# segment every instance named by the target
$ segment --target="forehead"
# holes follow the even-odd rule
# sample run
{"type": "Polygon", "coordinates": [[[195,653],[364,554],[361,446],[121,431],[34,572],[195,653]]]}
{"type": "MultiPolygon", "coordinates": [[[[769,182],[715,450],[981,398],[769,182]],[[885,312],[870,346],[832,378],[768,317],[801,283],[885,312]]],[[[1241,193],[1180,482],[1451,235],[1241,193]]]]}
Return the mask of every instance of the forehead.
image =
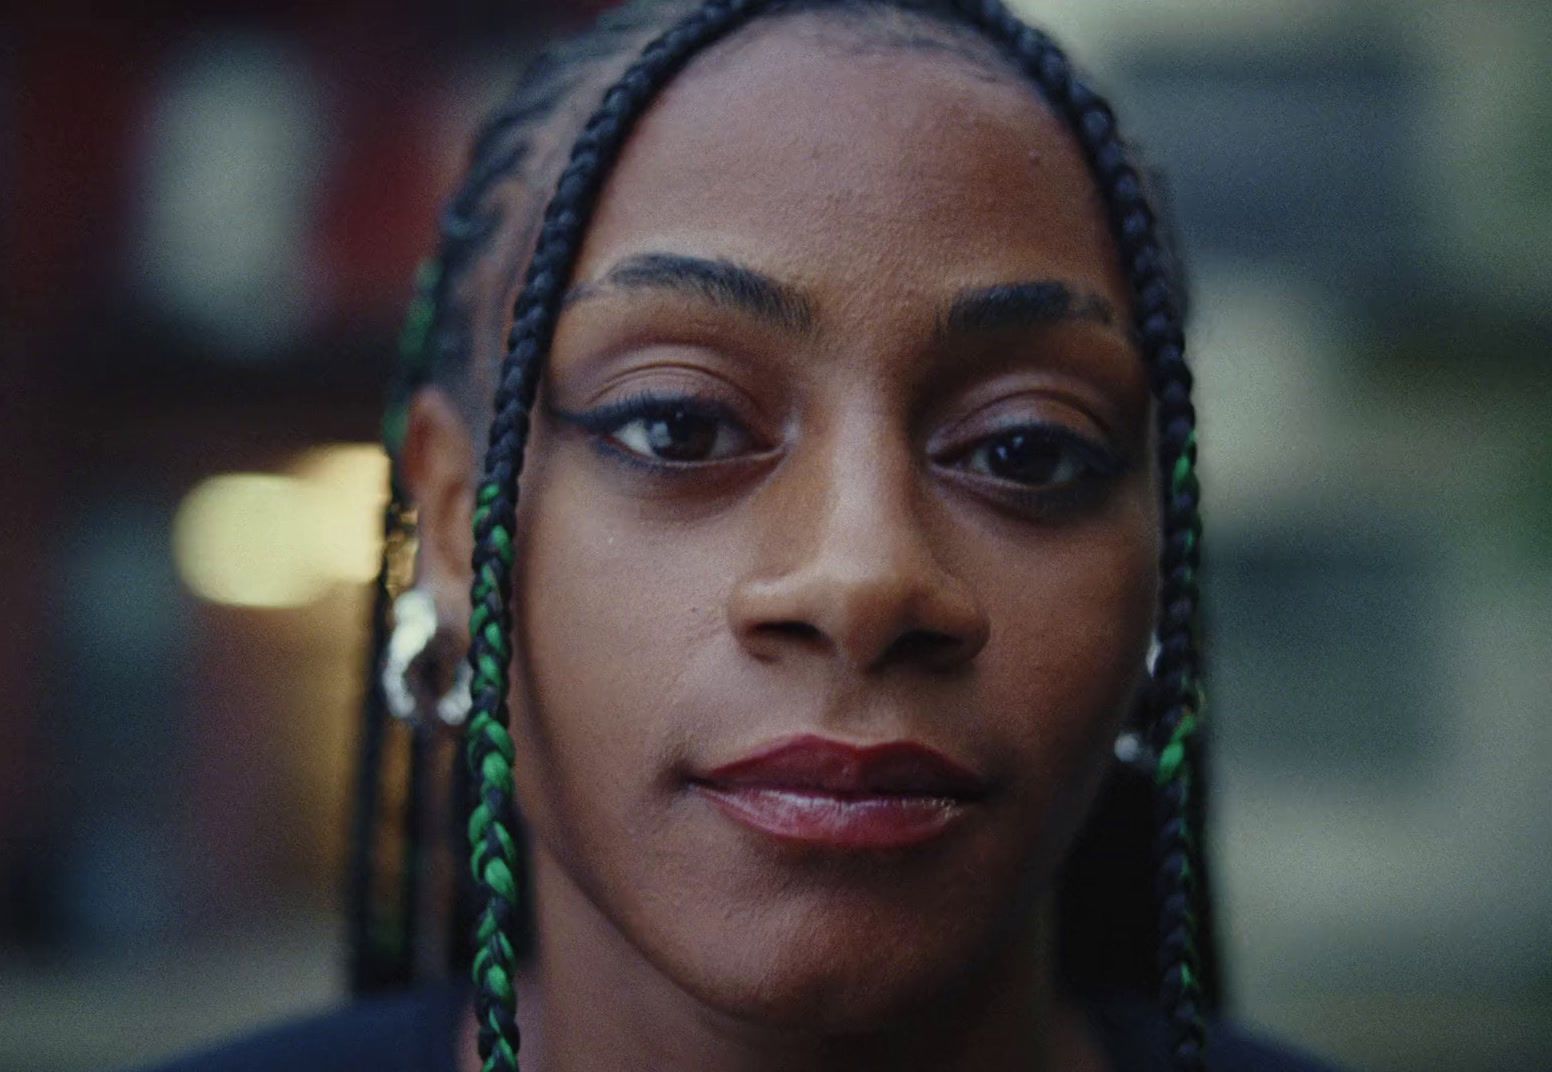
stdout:
{"type": "Polygon", "coordinates": [[[1058,277],[1127,304],[1100,201],[1072,138],[1027,83],[945,49],[869,43],[833,19],[803,14],[758,25],[698,60],[666,89],[630,137],[600,199],[578,267],[578,279],[593,278],[621,255],[662,249],[728,257],[817,288],[843,281],[849,296],[912,300],[1000,281],[1058,277]]]}

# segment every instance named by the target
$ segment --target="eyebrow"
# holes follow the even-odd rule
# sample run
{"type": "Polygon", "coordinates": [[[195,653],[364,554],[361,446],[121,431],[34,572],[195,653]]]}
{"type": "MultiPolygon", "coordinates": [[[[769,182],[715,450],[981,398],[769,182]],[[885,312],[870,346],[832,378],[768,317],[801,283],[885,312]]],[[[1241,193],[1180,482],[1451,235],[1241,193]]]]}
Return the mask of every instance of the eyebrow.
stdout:
{"type": "Polygon", "coordinates": [[[741,312],[788,331],[802,333],[813,329],[815,318],[812,303],[797,290],[755,270],[724,259],[709,259],[686,255],[654,252],[629,256],[612,266],[599,282],[575,285],[564,297],[563,306],[585,300],[612,289],[650,289],[676,292],[741,312]]]}
{"type": "Polygon", "coordinates": [[[939,327],[939,336],[1041,326],[1066,321],[1087,321],[1109,327],[1117,326],[1118,318],[1114,307],[1104,296],[1075,289],[1062,282],[1049,280],[988,286],[964,293],[955,299],[939,327]]]}

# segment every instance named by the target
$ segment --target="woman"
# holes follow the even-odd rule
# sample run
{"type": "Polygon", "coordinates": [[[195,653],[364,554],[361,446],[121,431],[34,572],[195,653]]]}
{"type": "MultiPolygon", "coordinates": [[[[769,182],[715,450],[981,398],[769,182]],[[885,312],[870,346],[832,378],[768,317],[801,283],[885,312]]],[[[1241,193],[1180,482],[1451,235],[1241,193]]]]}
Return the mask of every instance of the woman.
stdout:
{"type": "MultiPolygon", "coordinates": [[[[1197,707],[1195,434],[1171,262],[1106,104],[1073,77],[1057,48],[990,0],[641,3],[537,62],[480,139],[418,309],[411,368],[389,427],[401,507],[416,507],[419,583],[442,638],[427,649],[467,646],[473,866],[479,885],[473,992],[398,998],[251,1043],[192,1067],[584,1069],[1216,1069],[1313,1067],[1202,1023],[1204,976],[1192,777],[1197,707]],[[1151,792],[1157,929],[1139,931],[1127,909],[1146,889],[1111,885],[1141,858],[1105,832],[1137,829],[1138,790],[1151,792]],[[1162,965],[1161,1012],[1124,997],[1137,959],[1162,965]],[[1141,777],[1114,769],[1117,737],[1141,730],[1141,777]],[[523,865],[514,803],[532,851],[523,865]],[[535,951],[519,938],[531,909],[535,951]]],[[[390,653],[387,699],[412,710],[411,651],[390,653]]],[[[357,979],[383,976],[367,946],[357,979]]]]}

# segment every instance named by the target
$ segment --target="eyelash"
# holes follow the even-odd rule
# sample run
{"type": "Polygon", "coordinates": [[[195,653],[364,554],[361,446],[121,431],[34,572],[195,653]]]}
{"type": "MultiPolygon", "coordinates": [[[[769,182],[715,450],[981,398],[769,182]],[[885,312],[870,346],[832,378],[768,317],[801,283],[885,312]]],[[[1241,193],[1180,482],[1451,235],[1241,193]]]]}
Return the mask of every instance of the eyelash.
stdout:
{"type": "Polygon", "coordinates": [[[615,441],[615,436],[621,429],[638,420],[662,419],[683,412],[698,418],[741,429],[743,424],[731,408],[717,400],[691,393],[665,394],[652,391],[642,391],[586,411],[568,412],[552,409],[552,414],[581,428],[592,436],[596,445],[611,457],[650,471],[672,475],[686,474],[722,460],[682,462],[653,458],[615,441]]]}
{"type": "Polygon", "coordinates": [[[1013,507],[1034,514],[1055,513],[1087,504],[1129,468],[1126,459],[1108,448],[1059,424],[1028,421],[1008,424],[984,433],[971,442],[943,456],[943,460],[962,463],[1018,435],[1028,437],[1037,447],[1065,451],[1061,466],[1075,464],[1079,470],[1076,476],[1055,484],[1030,484],[989,473],[973,475],[1013,507]]]}
{"type": "MultiPolygon", "coordinates": [[[[977,478],[996,487],[996,493],[1017,507],[1032,511],[1049,511],[1077,505],[1127,471],[1127,461],[1115,452],[1060,425],[1038,422],[1021,422],[1000,427],[941,457],[945,460],[961,462],[1018,433],[1032,438],[1038,446],[1062,448],[1074,456],[1082,471],[1079,475],[1058,485],[1031,485],[989,474],[977,478]]],[[[572,413],[551,409],[552,414],[585,430],[606,455],[650,472],[674,476],[687,475],[727,459],[676,461],[653,458],[616,441],[617,432],[634,422],[684,413],[703,420],[743,429],[743,424],[731,408],[717,400],[691,393],[673,394],[643,391],[586,411],[572,413]]]]}

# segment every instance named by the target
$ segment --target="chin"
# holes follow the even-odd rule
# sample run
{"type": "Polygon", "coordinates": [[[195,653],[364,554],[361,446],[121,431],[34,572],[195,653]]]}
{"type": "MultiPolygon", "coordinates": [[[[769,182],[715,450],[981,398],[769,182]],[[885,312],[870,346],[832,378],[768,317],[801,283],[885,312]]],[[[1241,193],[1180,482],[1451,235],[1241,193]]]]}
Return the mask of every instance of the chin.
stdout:
{"type": "Polygon", "coordinates": [[[857,973],[832,965],[799,973],[776,971],[754,978],[723,976],[702,981],[693,994],[704,1004],[745,1025],[779,1031],[832,1035],[864,1034],[886,1029],[918,1013],[941,995],[952,990],[953,979],[894,974],[857,973]]]}
{"type": "Polygon", "coordinates": [[[702,1003],[746,1026],[825,1035],[868,1034],[920,1017],[926,1009],[939,1008],[970,987],[978,965],[991,959],[991,950],[1017,945],[983,922],[978,926],[963,914],[953,923],[927,911],[914,916],[914,925],[903,925],[893,913],[877,913],[870,921],[852,905],[827,917],[810,915],[795,927],[731,927],[742,934],[706,934],[694,945],[701,955],[666,967],[679,986],[702,1003]]]}

